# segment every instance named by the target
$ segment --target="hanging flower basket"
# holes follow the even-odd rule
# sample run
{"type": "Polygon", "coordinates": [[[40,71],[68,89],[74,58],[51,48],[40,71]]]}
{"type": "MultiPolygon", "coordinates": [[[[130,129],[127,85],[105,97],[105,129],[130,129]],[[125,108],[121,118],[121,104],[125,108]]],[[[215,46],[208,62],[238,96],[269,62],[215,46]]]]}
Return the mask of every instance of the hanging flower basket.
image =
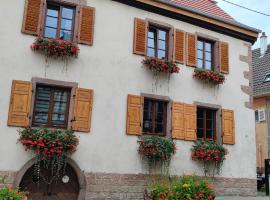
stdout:
{"type": "Polygon", "coordinates": [[[213,176],[216,174],[220,174],[221,169],[223,162],[225,159],[225,157],[228,153],[227,149],[222,145],[218,144],[216,141],[208,140],[198,140],[193,146],[191,150],[192,152],[191,154],[192,160],[202,162],[204,167],[204,171],[205,175],[211,173],[211,169],[212,167],[213,176]]]}
{"type": "Polygon", "coordinates": [[[193,76],[195,78],[206,82],[210,82],[216,84],[223,84],[225,80],[225,76],[221,73],[210,70],[206,70],[197,68],[195,68],[193,76]]]}
{"type": "Polygon", "coordinates": [[[78,46],[71,42],[63,40],[55,39],[36,38],[35,43],[34,41],[31,45],[31,49],[34,51],[39,51],[45,54],[46,57],[60,58],[65,59],[73,57],[77,58],[79,53],[79,50],[78,46]]]}
{"type": "Polygon", "coordinates": [[[34,176],[39,181],[41,164],[43,164],[42,168],[43,167],[47,169],[51,169],[51,175],[50,180],[45,181],[49,183],[56,179],[60,177],[61,172],[65,173],[65,168],[68,155],[69,156],[76,151],[76,148],[79,142],[76,136],[73,131],[69,130],[56,129],[36,128],[26,128],[18,131],[20,136],[18,140],[25,148],[26,151],[31,150],[29,151],[33,152],[36,158],[36,162],[34,172],[34,176]]]}
{"type": "Polygon", "coordinates": [[[145,67],[150,70],[153,71],[154,74],[157,75],[162,73],[167,74],[179,73],[180,69],[181,68],[177,67],[176,63],[166,60],[162,60],[154,58],[147,58],[142,61],[142,62],[145,67]]]}

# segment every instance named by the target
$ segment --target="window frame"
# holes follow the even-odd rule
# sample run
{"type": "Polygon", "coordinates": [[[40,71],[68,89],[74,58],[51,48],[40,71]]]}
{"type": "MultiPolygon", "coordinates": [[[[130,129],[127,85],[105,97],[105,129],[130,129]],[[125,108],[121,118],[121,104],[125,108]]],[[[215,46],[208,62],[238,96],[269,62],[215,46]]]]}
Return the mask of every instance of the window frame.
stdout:
{"type": "Polygon", "coordinates": [[[210,62],[204,58],[206,57],[205,54],[206,53],[205,46],[206,43],[210,43],[211,45],[211,69],[209,70],[215,71],[215,56],[216,58],[215,51],[215,41],[213,41],[213,40],[198,36],[197,39],[197,45],[196,43],[197,49],[196,48],[197,54],[197,68],[204,69],[204,70],[208,70],[210,69],[206,69],[206,61],[210,62]],[[203,43],[203,47],[202,51],[203,53],[203,58],[201,59],[198,57],[198,50],[199,52],[198,46],[198,42],[202,42],[203,43]],[[201,60],[202,60],[203,64],[202,68],[198,67],[198,60],[201,60]]]}
{"type": "MultiPolygon", "coordinates": [[[[78,87],[78,83],[74,82],[71,82],[61,81],[49,79],[34,77],[31,82],[32,82],[32,89],[33,87],[32,94],[32,98],[30,116],[30,125],[35,127],[33,123],[34,119],[35,104],[36,98],[36,89],[38,85],[43,85],[51,87],[66,88],[70,89],[70,99],[68,108],[69,108],[68,112],[67,123],[67,127],[65,128],[62,127],[61,129],[70,129],[71,127],[74,114],[73,112],[74,110],[74,99],[76,94],[76,90],[78,87]]],[[[51,128],[57,128],[55,127],[48,127],[51,128]]]]}

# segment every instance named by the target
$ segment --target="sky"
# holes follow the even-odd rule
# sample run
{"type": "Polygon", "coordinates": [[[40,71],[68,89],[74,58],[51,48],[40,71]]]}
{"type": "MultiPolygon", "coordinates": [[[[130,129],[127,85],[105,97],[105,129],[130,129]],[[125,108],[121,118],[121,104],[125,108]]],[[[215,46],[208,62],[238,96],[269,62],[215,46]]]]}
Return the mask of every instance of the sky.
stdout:
{"type": "MultiPolygon", "coordinates": [[[[215,0],[217,1],[219,6],[229,14],[236,20],[242,23],[255,28],[259,29],[267,33],[268,39],[268,43],[270,43],[270,17],[264,16],[235,6],[221,0],[215,0]]],[[[270,0],[230,0],[231,2],[239,4],[244,6],[270,15],[270,0]]],[[[258,41],[254,44],[253,48],[258,48],[259,46],[259,40],[256,40],[258,41]]]]}

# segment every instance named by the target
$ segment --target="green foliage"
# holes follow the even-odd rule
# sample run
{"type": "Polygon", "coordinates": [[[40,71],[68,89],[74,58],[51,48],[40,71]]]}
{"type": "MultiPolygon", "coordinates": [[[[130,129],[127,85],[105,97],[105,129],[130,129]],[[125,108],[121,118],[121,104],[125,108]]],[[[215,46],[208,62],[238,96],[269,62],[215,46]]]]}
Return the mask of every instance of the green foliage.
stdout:
{"type": "Polygon", "coordinates": [[[5,177],[4,177],[1,182],[2,182],[4,186],[1,188],[0,189],[0,200],[25,200],[29,193],[27,192],[21,191],[18,189],[14,189],[10,187],[7,186],[5,182],[5,177]]]}

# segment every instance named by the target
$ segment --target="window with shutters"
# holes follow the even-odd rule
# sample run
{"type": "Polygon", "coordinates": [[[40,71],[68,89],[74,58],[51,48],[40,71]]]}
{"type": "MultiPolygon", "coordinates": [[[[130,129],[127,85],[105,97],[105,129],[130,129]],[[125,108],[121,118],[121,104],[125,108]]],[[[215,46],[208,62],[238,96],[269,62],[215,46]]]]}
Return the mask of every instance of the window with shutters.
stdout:
{"type": "Polygon", "coordinates": [[[210,70],[214,70],[214,43],[211,41],[200,38],[198,38],[197,43],[197,67],[203,69],[210,70]]]}
{"type": "Polygon", "coordinates": [[[214,110],[206,108],[201,107],[197,107],[197,138],[200,139],[207,139],[216,140],[216,110],[214,110]]]}
{"type": "Polygon", "coordinates": [[[161,59],[168,59],[168,53],[169,35],[169,31],[165,29],[150,25],[148,30],[147,41],[147,56],[150,57],[161,59]]]}
{"type": "Polygon", "coordinates": [[[74,33],[75,10],[75,7],[66,6],[57,4],[48,3],[47,6],[46,11],[46,15],[44,25],[44,31],[43,36],[46,38],[55,38],[70,41],[72,41],[74,33]]]}
{"type": "Polygon", "coordinates": [[[69,88],[61,87],[57,87],[45,85],[37,85],[36,88],[35,100],[34,105],[32,125],[35,126],[51,127],[58,128],[67,128],[68,126],[69,106],[71,93],[71,89],[69,88]]]}
{"type": "Polygon", "coordinates": [[[160,100],[148,98],[144,98],[143,118],[143,133],[145,134],[149,134],[162,136],[166,136],[167,122],[167,108],[168,102],[160,100]]]}

